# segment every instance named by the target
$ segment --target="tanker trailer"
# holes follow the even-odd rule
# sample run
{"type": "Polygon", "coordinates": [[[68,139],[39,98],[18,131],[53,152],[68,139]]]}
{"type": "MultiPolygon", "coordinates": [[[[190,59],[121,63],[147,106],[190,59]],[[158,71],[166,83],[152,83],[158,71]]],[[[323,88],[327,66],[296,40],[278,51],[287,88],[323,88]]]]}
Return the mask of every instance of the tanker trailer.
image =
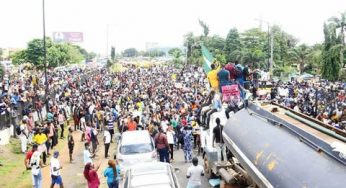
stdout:
{"type": "MultiPolygon", "coordinates": [[[[256,187],[281,187],[286,188],[307,187],[338,188],[346,186],[346,155],[339,150],[335,150],[332,145],[311,133],[297,126],[278,117],[254,104],[250,104],[248,108],[240,110],[229,119],[226,124],[223,131],[223,136],[226,146],[230,151],[233,157],[229,160],[232,164],[230,168],[219,169],[219,173],[224,181],[225,179],[228,184],[239,185],[234,187],[242,187],[237,180],[246,178],[248,182],[246,186],[252,185],[256,187]]],[[[335,139],[334,145],[345,146],[343,141],[335,139]]]]}

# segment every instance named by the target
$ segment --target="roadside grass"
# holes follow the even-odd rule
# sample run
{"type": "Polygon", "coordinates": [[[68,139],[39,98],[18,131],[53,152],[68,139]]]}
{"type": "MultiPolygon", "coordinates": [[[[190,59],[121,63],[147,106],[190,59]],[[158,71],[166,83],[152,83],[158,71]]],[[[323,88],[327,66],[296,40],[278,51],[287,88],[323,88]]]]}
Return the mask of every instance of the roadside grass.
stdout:
{"type": "MultiPolygon", "coordinates": [[[[19,139],[11,138],[10,143],[3,148],[3,152],[0,156],[0,162],[4,165],[0,167],[0,187],[9,188],[32,188],[31,172],[30,170],[26,170],[24,165],[24,161],[25,155],[21,153],[21,145],[19,139]]],[[[65,139],[59,139],[59,144],[53,149],[61,151],[67,142],[68,127],[71,125],[71,119],[65,123],[65,127],[64,131],[65,139]]],[[[29,144],[28,151],[31,147],[29,144]]],[[[49,162],[49,158],[47,158],[47,162],[49,162]]],[[[50,168],[48,166],[44,168],[50,168]]]]}

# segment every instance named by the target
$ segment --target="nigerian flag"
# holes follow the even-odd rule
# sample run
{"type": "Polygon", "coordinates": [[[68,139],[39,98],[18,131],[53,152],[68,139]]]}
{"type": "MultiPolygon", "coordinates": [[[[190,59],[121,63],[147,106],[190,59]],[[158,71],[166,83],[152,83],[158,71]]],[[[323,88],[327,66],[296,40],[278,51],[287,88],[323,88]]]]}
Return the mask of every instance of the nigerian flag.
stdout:
{"type": "Polygon", "coordinates": [[[203,45],[201,45],[202,53],[204,61],[203,68],[206,73],[208,73],[211,69],[211,64],[213,63],[214,59],[212,55],[207,48],[203,45]]]}

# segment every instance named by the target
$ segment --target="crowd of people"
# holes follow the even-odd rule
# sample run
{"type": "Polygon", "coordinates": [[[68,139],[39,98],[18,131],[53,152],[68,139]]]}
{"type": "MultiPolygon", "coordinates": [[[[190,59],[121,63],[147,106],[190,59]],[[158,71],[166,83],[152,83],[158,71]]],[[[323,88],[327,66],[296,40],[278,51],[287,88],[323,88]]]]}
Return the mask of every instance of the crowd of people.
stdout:
{"type": "MultiPolygon", "coordinates": [[[[59,71],[49,76],[49,91],[54,91],[55,95],[46,99],[47,112],[39,115],[38,121],[34,121],[33,112],[29,111],[21,120],[17,132],[22,144],[22,152],[26,153],[25,162],[26,167],[31,170],[34,187],[42,187],[42,175],[41,168],[48,164],[47,157],[53,153],[50,163],[51,169],[52,186],[57,184],[63,187],[60,171],[62,167],[58,159],[60,153],[54,149],[59,142],[67,136],[70,162],[79,162],[74,160],[73,154],[75,142],[84,142],[83,160],[84,166],[84,176],[90,188],[98,187],[100,182],[97,172],[99,165],[93,160],[102,142],[105,148],[104,158],[110,158],[109,149],[110,143],[115,141],[115,132],[133,131],[143,129],[148,131],[155,141],[160,161],[169,163],[174,161],[174,151],[183,148],[185,162],[192,162],[193,156],[193,148],[199,147],[199,124],[195,118],[202,103],[209,94],[205,86],[208,82],[202,68],[187,66],[182,70],[167,66],[156,65],[149,68],[137,68],[133,66],[127,66],[127,70],[119,73],[112,73],[105,69],[59,71]],[[73,138],[73,131],[82,131],[81,138],[73,138]],[[32,150],[27,151],[27,143],[32,144],[32,150]],[[64,135],[67,127],[69,135],[64,135]]],[[[109,160],[109,166],[104,172],[109,187],[118,187],[120,173],[116,158],[109,160]]],[[[34,85],[35,92],[35,82],[31,81],[30,85],[34,85]]],[[[40,85],[41,90],[45,88],[40,85]]]]}
{"type": "Polygon", "coordinates": [[[294,81],[286,84],[280,83],[280,82],[273,88],[270,96],[271,100],[296,111],[307,115],[317,119],[326,124],[328,124],[341,130],[346,130],[346,98],[345,91],[341,84],[330,83],[326,81],[322,81],[312,82],[313,81],[305,82],[307,81],[299,82],[294,81]]]}
{"type": "MultiPolygon", "coordinates": [[[[127,69],[121,72],[114,73],[104,68],[88,70],[77,69],[56,71],[49,74],[48,81],[50,94],[45,102],[41,100],[45,90],[43,77],[37,76],[23,77],[21,81],[3,83],[3,95],[1,105],[5,106],[5,111],[13,111],[17,105],[26,101],[30,101],[21,113],[22,117],[15,126],[16,133],[21,141],[21,152],[26,153],[25,166],[32,171],[33,187],[38,188],[42,187],[42,177],[41,168],[48,164],[47,157],[53,153],[50,163],[52,181],[51,185],[59,184],[63,188],[63,181],[60,171],[62,167],[59,161],[59,152],[54,149],[61,139],[67,138],[70,163],[75,162],[73,156],[75,142],[83,142],[84,148],[83,152],[84,176],[89,188],[97,188],[101,184],[97,172],[101,166],[93,160],[100,146],[104,145],[104,158],[109,160],[108,165],[103,174],[107,179],[107,185],[111,188],[118,187],[120,177],[120,168],[115,156],[110,157],[109,148],[111,143],[115,141],[115,132],[142,130],[148,130],[154,141],[159,155],[159,161],[170,163],[174,161],[174,151],[183,149],[185,163],[191,163],[197,168],[197,163],[193,151],[195,147],[200,153],[204,145],[200,138],[201,128],[208,128],[212,114],[221,110],[223,104],[228,105],[225,110],[227,119],[229,112],[239,110],[235,100],[227,100],[222,96],[224,87],[234,84],[239,86],[239,95],[238,101],[245,98],[250,84],[255,97],[258,86],[259,75],[257,69],[251,71],[251,66],[242,66],[237,62],[227,64],[221,67],[215,64],[211,66],[212,70],[206,75],[202,68],[189,65],[180,70],[170,66],[154,65],[148,68],[142,68],[131,65],[124,65],[127,69]],[[74,138],[73,134],[76,130],[82,133],[80,138],[74,138]],[[28,143],[32,146],[32,150],[27,151],[28,143]]],[[[346,118],[345,91],[336,91],[322,84],[318,86],[307,83],[301,84],[293,83],[289,85],[277,85],[272,90],[270,99],[298,111],[312,116],[341,129],[345,129],[346,118]]],[[[214,122],[218,125],[213,129],[214,141],[219,149],[223,150],[222,129],[219,118],[214,122]]],[[[188,176],[197,177],[189,171],[188,176]]],[[[190,181],[194,186],[198,183],[190,181]]]]}

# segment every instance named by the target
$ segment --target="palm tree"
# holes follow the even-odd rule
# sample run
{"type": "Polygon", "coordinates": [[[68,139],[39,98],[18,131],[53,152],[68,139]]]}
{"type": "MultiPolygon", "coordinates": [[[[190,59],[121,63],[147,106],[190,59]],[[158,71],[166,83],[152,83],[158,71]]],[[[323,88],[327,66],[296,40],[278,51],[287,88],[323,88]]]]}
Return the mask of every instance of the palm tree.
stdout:
{"type": "Polygon", "coordinates": [[[299,69],[301,75],[304,71],[304,69],[306,61],[308,58],[311,51],[311,50],[307,45],[303,44],[295,48],[290,52],[291,60],[294,62],[299,64],[299,69]]]}
{"type": "Polygon", "coordinates": [[[345,40],[346,22],[346,11],[340,14],[340,18],[335,17],[331,17],[329,20],[330,22],[334,24],[336,29],[340,29],[340,33],[341,41],[342,46],[338,48],[340,49],[339,54],[340,63],[342,64],[342,67],[345,67],[344,59],[344,55],[346,50],[345,49],[345,40]]]}
{"type": "Polygon", "coordinates": [[[345,45],[345,33],[344,33],[346,30],[346,11],[340,14],[340,18],[334,17],[332,17],[328,20],[331,22],[335,25],[337,29],[340,29],[341,43],[342,43],[344,47],[345,45]]]}

